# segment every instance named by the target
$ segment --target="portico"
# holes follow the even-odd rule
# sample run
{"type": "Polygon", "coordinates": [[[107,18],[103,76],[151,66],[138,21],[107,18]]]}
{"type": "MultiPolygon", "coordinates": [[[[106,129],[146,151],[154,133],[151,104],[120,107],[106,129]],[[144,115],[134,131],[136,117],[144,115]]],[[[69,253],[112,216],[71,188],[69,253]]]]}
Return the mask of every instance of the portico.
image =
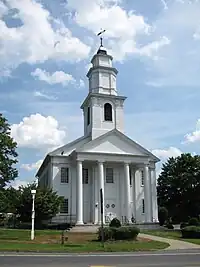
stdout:
{"type": "MultiPolygon", "coordinates": [[[[145,216],[144,222],[148,223],[152,221],[153,213],[153,209],[150,204],[152,199],[156,198],[156,190],[152,191],[151,176],[155,178],[155,169],[152,169],[151,165],[145,157],[134,157],[131,155],[126,155],[123,160],[121,155],[111,155],[105,161],[105,156],[101,154],[95,155],[96,161],[90,158],[94,158],[94,154],[86,153],[77,153],[76,157],[77,167],[77,192],[79,192],[76,197],[77,209],[77,221],[76,225],[82,225],[85,223],[101,224],[100,203],[100,190],[102,187],[103,195],[103,224],[107,223],[111,220],[113,216],[120,219],[125,218],[127,222],[132,223],[132,216],[137,221],[136,209],[137,205],[136,178],[137,180],[136,172],[142,170],[144,174],[144,194],[145,216]],[[83,172],[84,168],[88,168],[91,175],[91,177],[86,181],[91,184],[89,194],[93,200],[93,204],[91,207],[91,212],[90,221],[84,221],[84,198],[83,194],[84,186],[84,176],[83,172]],[[106,169],[112,167],[115,171],[113,177],[113,181],[107,181],[106,176],[106,169]],[[110,196],[112,200],[112,191],[118,192],[118,199],[117,203],[107,204],[107,200],[110,196]],[[116,212],[109,212],[109,205],[117,206],[110,209],[116,212]],[[116,173],[120,173],[120,176],[117,176],[116,173]],[[111,189],[107,188],[111,185],[111,189]]],[[[157,216],[154,220],[157,221],[157,216]]]]}

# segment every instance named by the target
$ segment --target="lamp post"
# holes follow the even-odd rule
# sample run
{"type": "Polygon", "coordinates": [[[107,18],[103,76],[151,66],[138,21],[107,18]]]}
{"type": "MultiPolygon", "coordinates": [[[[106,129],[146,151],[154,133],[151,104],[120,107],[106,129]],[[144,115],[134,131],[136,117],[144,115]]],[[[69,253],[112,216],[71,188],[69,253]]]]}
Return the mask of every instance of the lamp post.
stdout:
{"type": "Polygon", "coordinates": [[[32,198],[32,223],[31,236],[31,240],[34,240],[34,227],[35,213],[35,200],[36,190],[31,190],[32,198]]]}

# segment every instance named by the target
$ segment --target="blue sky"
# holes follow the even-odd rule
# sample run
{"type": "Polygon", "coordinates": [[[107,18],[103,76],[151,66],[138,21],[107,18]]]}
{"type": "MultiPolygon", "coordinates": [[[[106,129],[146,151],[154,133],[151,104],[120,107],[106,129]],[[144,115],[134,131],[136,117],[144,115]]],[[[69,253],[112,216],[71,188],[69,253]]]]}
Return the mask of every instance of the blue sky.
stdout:
{"type": "Polygon", "coordinates": [[[18,142],[19,164],[19,178],[15,181],[14,186],[34,180],[34,176],[39,165],[47,152],[83,134],[83,126],[82,113],[80,106],[88,91],[88,85],[86,75],[91,59],[100,44],[96,34],[101,28],[107,29],[104,39],[104,45],[114,58],[114,64],[118,71],[117,85],[119,94],[124,95],[128,97],[125,103],[125,130],[127,135],[153,152],[164,161],[170,156],[176,156],[183,152],[200,153],[200,132],[199,109],[200,89],[200,66],[199,62],[200,48],[200,1],[168,0],[139,0],[68,0],[2,0],[0,6],[0,110],[10,123],[13,137],[18,142]],[[60,42],[54,47],[56,41],[60,42]]]}

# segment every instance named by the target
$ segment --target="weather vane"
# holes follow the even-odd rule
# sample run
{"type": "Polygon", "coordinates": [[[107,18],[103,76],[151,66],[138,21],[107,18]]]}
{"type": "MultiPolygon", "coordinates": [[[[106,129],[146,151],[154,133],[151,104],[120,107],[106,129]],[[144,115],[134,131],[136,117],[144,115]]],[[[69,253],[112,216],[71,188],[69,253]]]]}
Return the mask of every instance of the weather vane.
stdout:
{"type": "MultiPolygon", "coordinates": [[[[101,29],[101,31],[96,35],[98,36],[102,35],[106,30],[101,29]]],[[[100,37],[100,47],[103,47],[103,37],[100,37]]]]}

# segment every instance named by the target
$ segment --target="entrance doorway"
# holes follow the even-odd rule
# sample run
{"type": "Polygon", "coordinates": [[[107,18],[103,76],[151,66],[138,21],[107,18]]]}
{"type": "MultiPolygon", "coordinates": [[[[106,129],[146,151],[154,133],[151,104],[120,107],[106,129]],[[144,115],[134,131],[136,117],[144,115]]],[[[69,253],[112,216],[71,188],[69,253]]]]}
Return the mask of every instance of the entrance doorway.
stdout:
{"type": "Polygon", "coordinates": [[[112,221],[112,219],[117,217],[117,210],[116,203],[116,199],[105,199],[105,222],[108,223],[112,221]]]}

